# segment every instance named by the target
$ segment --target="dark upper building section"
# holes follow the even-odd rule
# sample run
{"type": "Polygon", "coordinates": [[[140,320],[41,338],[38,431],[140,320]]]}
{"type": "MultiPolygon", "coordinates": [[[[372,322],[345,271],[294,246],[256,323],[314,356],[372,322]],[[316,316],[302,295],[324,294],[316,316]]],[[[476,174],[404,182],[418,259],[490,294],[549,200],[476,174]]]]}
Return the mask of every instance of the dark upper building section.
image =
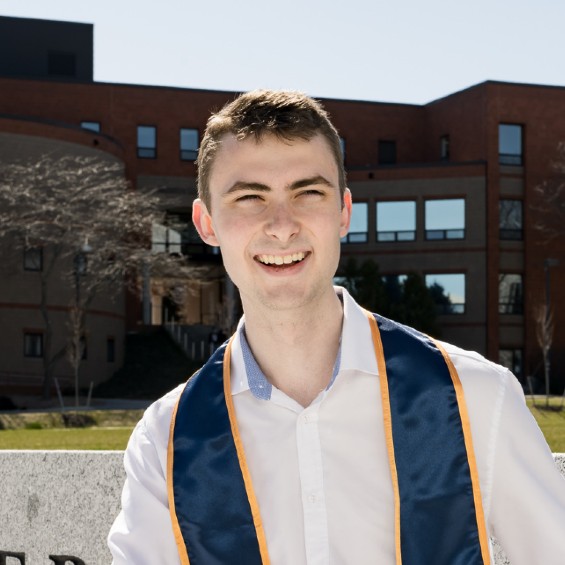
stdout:
{"type": "Polygon", "coordinates": [[[91,24],[8,17],[0,17],[0,76],[39,79],[43,78],[85,82],[93,81],[93,25],[91,24]]]}

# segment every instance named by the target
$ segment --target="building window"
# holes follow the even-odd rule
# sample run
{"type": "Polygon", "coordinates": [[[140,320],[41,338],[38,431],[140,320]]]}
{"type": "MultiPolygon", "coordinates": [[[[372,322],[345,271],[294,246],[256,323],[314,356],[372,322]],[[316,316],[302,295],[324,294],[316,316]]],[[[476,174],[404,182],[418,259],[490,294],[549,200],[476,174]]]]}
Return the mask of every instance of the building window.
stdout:
{"type": "Polygon", "coordinates": [[[78,277],[79,276],[86,276],[88,273],[88,258],[86,253],[80,252],[75,255],[73,259],[74,275],[78,277]]]}
{"type": "Polygon", "coordinates": [[[368,240],[368,204],[365,202],[358,202],[352,204],[352,213],[350,225],[348,233],[342,240],[342,243],[366,243],[368,240]]]}
{"type": "Polygon", "coordinates": [[[408,241],[414,241],[416,234],[416,201],[391,201],[389,202],[376,202],[377,231],[377,242],[383,242],[408,241]]]}
{"type": "Polygon", "coordinates": [[[160,253],[181,254],[182,250],[182,234],[178,231],[164,225],[155,223],[152,227],[152,251],[155,253],[160,253]]]}
{"type": "Polygon", "coordinates": [[[88,356],[88,344],[86,336],[81,336],[79,342],[79,350],[81,354],[81,360],[87,360],[88,356]]]}
{"type": "Polygon", "coordinates": [[[499,314],[511,314],[518,315],[523,314],[523,287],[522,276],[521,274],[501,273],[499,276],[499,314]]]}
{"type": "Polygon", "coordinates": [[[521,125],[513,124],[499,124],[499,163],[505,165],[512,165],[521,166],[523,163],[523,128],[521,125]]]}
{"type": "Polygon", "coordinates": [[[99,133],[101,129],[100,122],[90,121],[82,121],[81,124],[81,128],[99,133]]]}
{"type": "Polygon", "coordinates": [[[192,161],[196,160],[198,155],[199,141],[198,129],[180,128],[180,156],[181,160],[192,161]]]}
{"type": "Polygon", "coordinates": [[[425,234],[426,240],[453,240],[464,239],[465,235],[465,199],[443,199],[441,200],[427,200],[425,203],[425,234]]]}
{"type": "Polygon", "coordinates": [[[43,271],[43,247],[29,247],[24,249],[24,259],[23,257],[24,270],[29,271],[43,271]]]}
{"type": "Polygon", "coordinates": [[[514,374],[520,381],[523,377],[523,349],[514,349],[510,348],[508,349],[499,349],[499,364],[507,368],[514,373],[514,374]]]}
{"type": "Polygon", "coordinates": [[[156,158],[157,144],[157,131],[155,126],[147,126],[143,125],[137,127],[137,156],[140,158],[156,158]]]}
{"type": "Polygon", "coordinates": [[[397,162],[397,148],[396,141],[392,140],[379,140],[378,145],[378,161],[379,165],[383,165],[394,164],[397,162]]]}
{"type": "Polygon", "coordinates": [[[108,363],[114,363],[115,361],[115,338],[113,337],[108,337],[106,341],[106,358],[108,363]]]}
{"type": "Polygon", "coordinates": [[[499,205],[499,237],[503,240],[523,240],[523,206],[521,200],[500,200],[499,205]]]}
{"type": "Polygon", "coordinates": [[[48,74],[54,76],[72,77],[76,76],[76,54],[72,52],[54,51],[48,51],[48,74]]]}
{"type": "Polygon", "coordinates": [[[450,140],[449,135],[443,135],[440,139],[440,159],[443,161],[448,161],[450,158],[450,140]]]}
{"type": "Polygon", "coordinates": [[[24,333],[24,356],[32,358],[43,358],[43,332],[34,332],[30,331],[24,333]]]}
{"type": "Polygon", "coordinates": [[[465,290],[466,282],[464,273],[451,273],[449,274],[427,274],[425,277],[426,284],[436,304],[437,311],[439,315],[465,314],[465,290]]]}

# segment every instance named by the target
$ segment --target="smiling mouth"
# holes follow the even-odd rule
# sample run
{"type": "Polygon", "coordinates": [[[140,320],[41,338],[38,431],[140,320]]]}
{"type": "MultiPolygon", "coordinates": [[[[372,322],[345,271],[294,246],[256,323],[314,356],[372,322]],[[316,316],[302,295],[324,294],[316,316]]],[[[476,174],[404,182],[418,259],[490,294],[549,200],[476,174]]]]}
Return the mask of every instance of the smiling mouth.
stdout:
{"type": "Polygon", "coordinates": [[[291,265],[299,263],[304,260],[308,253],[300,252],[292,254],[284,255],[272,255],[264,254],[256,256],[256,260],[261,263],[268,266],[282,266],[291,265]]]}

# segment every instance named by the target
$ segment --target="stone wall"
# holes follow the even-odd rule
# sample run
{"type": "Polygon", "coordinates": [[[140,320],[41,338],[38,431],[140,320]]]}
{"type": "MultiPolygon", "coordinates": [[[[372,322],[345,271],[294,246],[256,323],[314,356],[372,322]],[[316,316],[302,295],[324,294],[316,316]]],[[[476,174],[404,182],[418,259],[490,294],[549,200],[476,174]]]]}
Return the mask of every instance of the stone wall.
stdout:
{"type": "MultiPolygon", "coordinates": [[[[16,565],[21,562],[30,565],[62,565],[73,562],[77,565],[109,565],[111,557],[106,545],[106,537],[112,523],[120,508],[120,495],[125,476],[122,463],[123,451],[0,451],[0,565],[16,565]],[[19,554],[19,558],[6,556],[19,554]]],[[[508,562],[499,548],[496,548],[496,565],[506,565],[508,562]]],[[[556,462],[565,476],[565,454],[556,455],[556,462]]]]}

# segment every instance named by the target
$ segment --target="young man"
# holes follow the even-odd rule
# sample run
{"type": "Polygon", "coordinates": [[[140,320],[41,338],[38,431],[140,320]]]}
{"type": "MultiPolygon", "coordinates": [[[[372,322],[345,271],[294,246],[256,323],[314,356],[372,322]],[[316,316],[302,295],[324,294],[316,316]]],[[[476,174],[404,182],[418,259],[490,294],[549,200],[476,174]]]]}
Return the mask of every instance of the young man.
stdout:
{"type": "Polygon", "coordinates": [[[344,290],[331,286],[339,261],[341,238],[347,233],[351,212],[351,193],[347,190],[338,136],[319,103],[295,92],[257,91],[239,97],[209,120],[199,155],[199,198],[193,204],[193,220],[204,242],[221,248],[225,268],[240,292],[244,316],[228,345],[220,348],[198,374],[151,406],[133,433],[125,457],[127,475],[121,511],[108,537],[115,564],[231,564],[316,565],[321,564],[441,565],[490,563],[488,535],[497,536],[514,565],[562,564],[565,553],[565,486],[544,440],[527,409],[517,380],[506,370],[475,354],[444,344],[366,312],[344,290]]]}

